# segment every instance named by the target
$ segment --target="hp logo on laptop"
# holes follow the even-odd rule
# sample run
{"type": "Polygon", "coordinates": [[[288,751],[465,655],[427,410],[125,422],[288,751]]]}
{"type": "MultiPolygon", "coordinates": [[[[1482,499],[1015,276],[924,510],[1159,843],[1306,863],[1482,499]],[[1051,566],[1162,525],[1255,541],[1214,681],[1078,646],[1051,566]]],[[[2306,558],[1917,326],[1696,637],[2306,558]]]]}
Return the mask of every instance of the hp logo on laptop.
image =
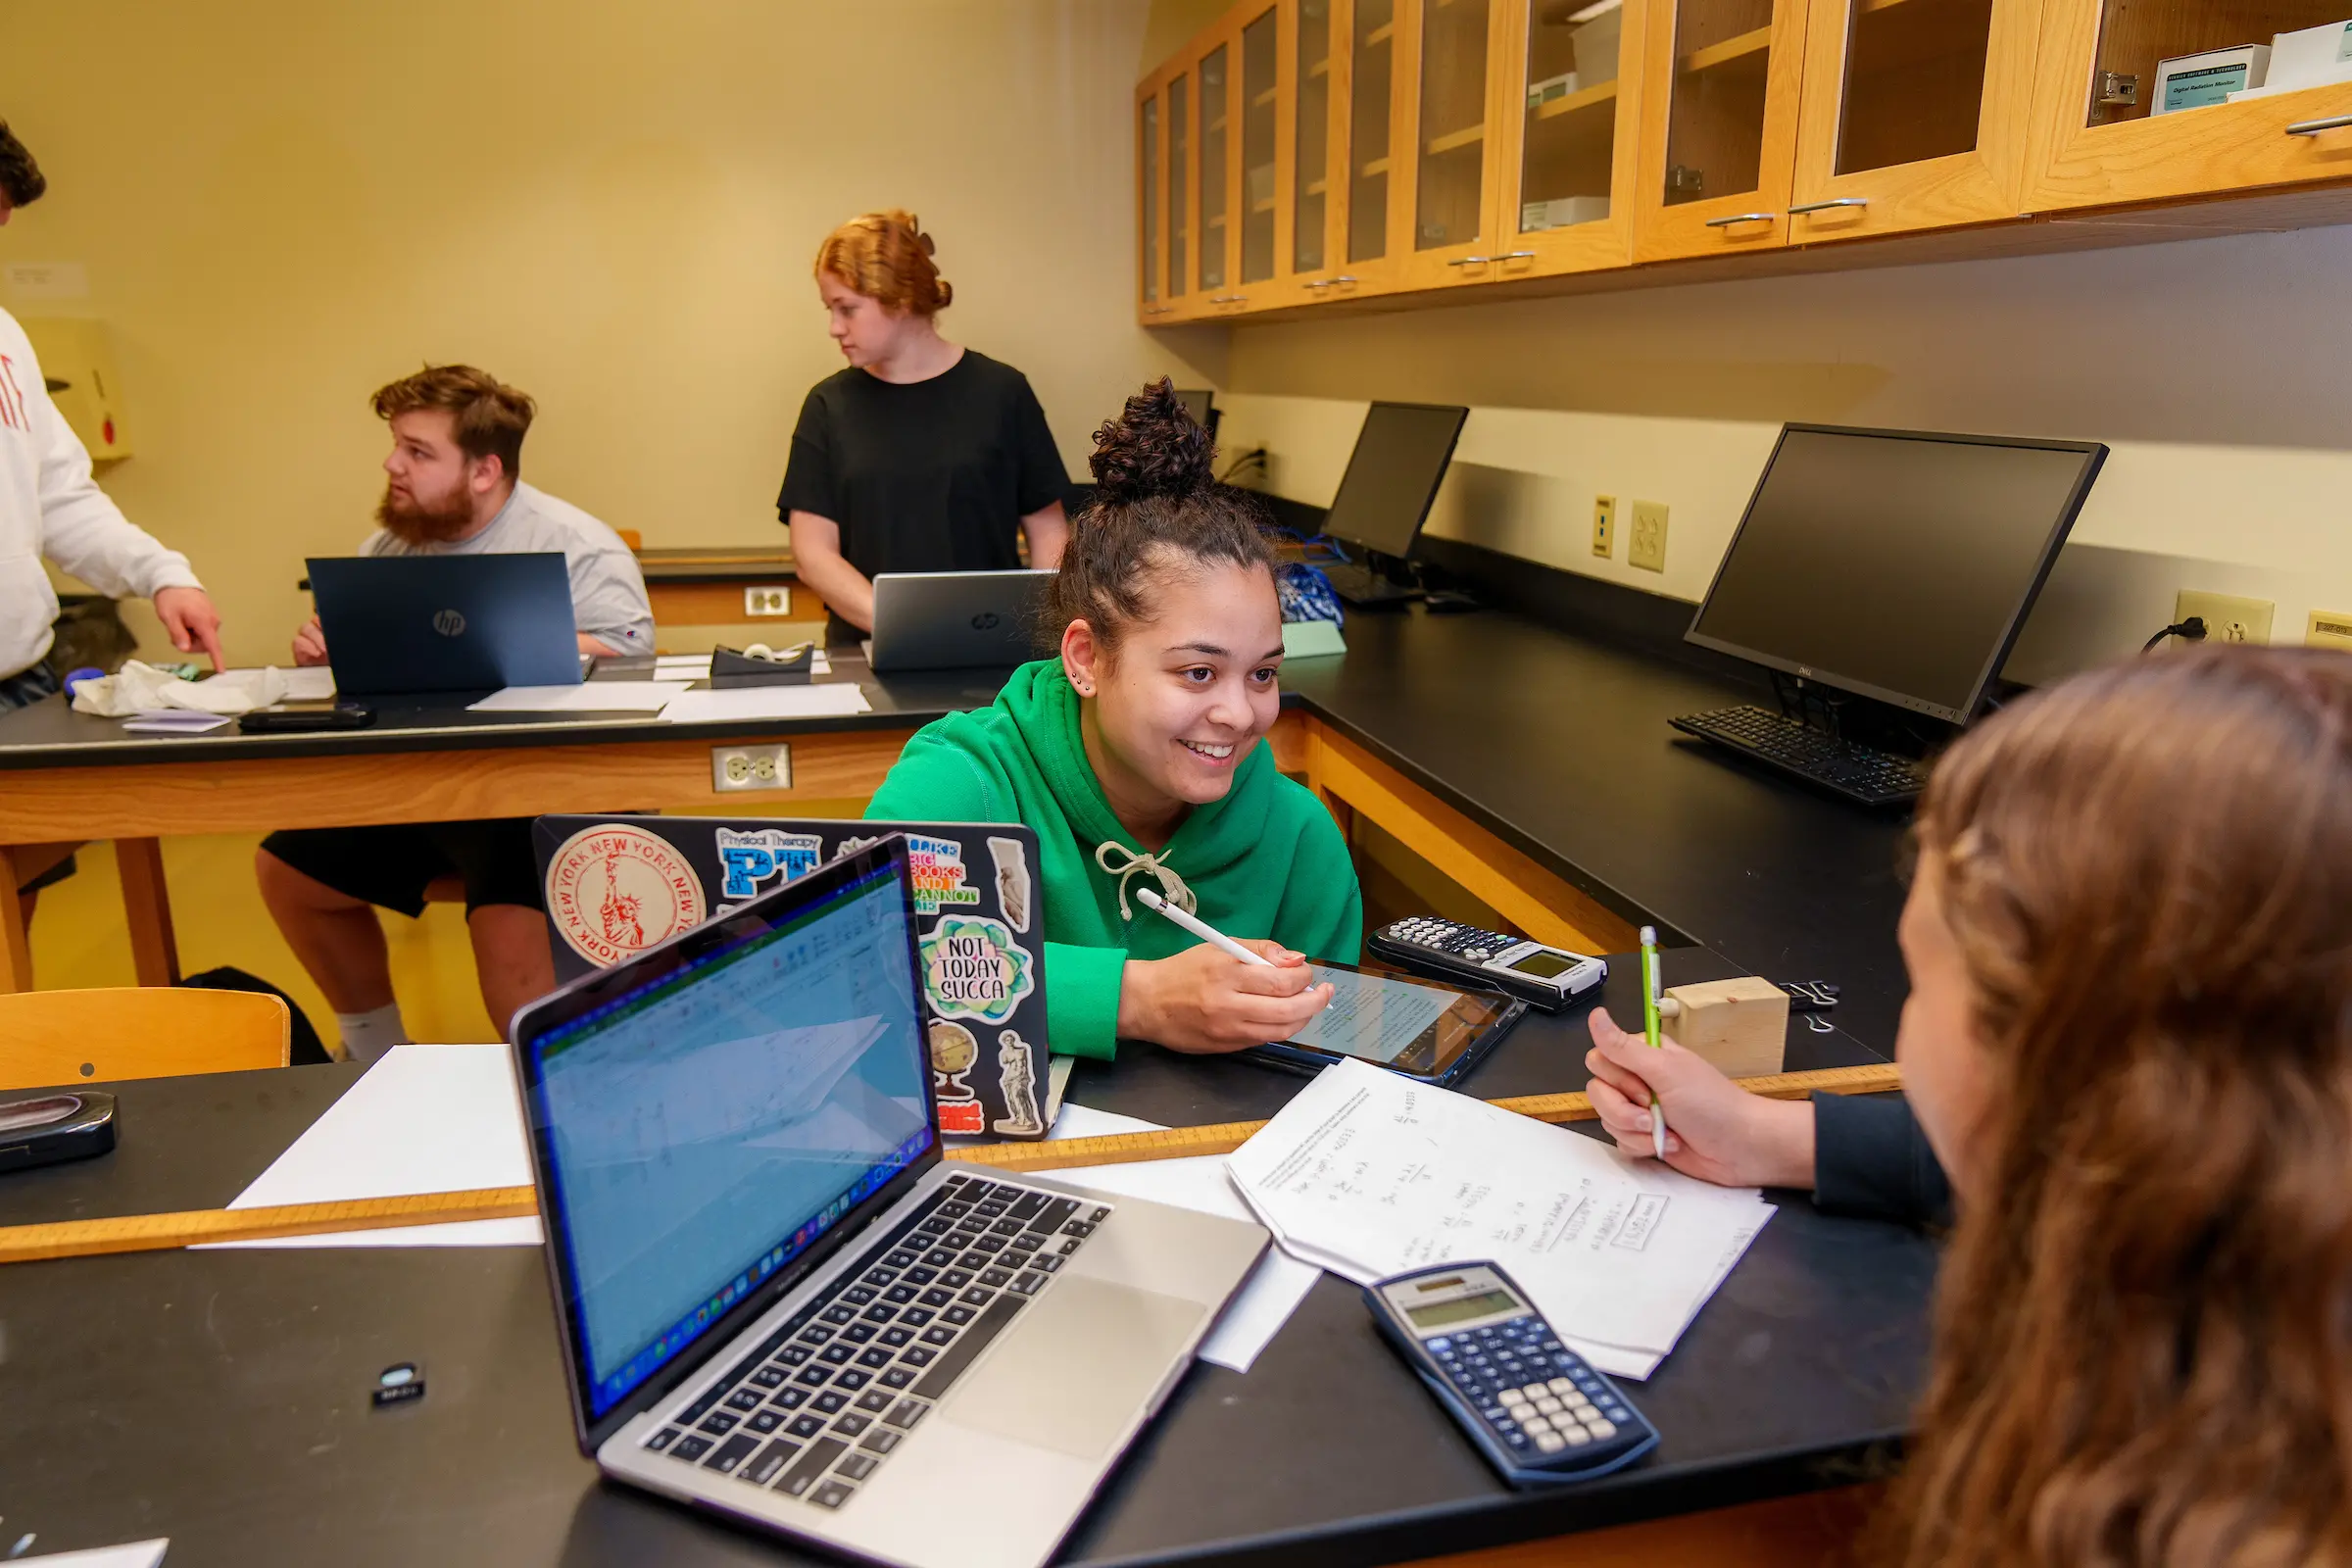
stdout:
{"type": "Polygon", "coordinates": [[[987,631],[995,629],[1001,623],[1001,617],[997,612],[985,611],[971,617],[970,624],[975,631],[987,631]]]}
{"type": "Polygon", "coordinates": [[[434,613],[432,620],[433,629],[442,636],[452,638],[462,635],[466,629],[466,623],[465,616],[456,609],[444,609],[434,613]]]}

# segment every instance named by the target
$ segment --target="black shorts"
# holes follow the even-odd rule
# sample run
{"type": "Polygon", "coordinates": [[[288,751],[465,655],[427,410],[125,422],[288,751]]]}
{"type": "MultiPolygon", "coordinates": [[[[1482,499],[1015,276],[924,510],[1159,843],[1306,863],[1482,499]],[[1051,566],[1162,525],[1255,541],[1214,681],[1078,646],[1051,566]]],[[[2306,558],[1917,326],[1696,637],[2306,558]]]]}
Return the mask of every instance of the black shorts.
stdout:
{"type": "Polygon", "coordinates": [[[485,905],[511,905],[544,910],[545,904],[531,842],[532,817],[280,831],[267,837],[261,847],[294,869],[346,896],[416,918],[423,911],[427,885],[454,872],[464,878],[467,914],[485,905]]]}

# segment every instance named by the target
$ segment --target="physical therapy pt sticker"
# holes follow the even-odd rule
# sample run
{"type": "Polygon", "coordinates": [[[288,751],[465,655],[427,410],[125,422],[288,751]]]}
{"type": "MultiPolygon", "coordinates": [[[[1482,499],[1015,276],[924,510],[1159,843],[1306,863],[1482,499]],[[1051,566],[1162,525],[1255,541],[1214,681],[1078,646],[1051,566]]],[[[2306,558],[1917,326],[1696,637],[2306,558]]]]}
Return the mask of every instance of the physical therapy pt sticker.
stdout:
{"type": "Polygon", "coordinates": [[[599,966],[610,966],[700,922],[708,911],[703,889],[689,861],[667,842],[638,828],[616,824],[587,828],[566,841],[552,858],[545,881],[550,918],[573,949],[599,966]]]}
{"type": "Polygon", "coordinates": [[[1034,989],[1034,959],[1003,922],[986,916],[947,915],[921,939],[920,949],[929,1000],[934,1010],[945,1017],[962,1017],[1002,1024],[1011,1017],[1021,1000],[1034,989]]]}
{"type": "Polygon", "coordinates": [[[816,835],[765,829],[743,831],[720,828],[715,830],[715,849],[724,873],[720,897],[731,900],[748,900],[758,895],[762,886],[780,875],[788,883],[815,868],[821,861],[821,839],[816,835]]]}

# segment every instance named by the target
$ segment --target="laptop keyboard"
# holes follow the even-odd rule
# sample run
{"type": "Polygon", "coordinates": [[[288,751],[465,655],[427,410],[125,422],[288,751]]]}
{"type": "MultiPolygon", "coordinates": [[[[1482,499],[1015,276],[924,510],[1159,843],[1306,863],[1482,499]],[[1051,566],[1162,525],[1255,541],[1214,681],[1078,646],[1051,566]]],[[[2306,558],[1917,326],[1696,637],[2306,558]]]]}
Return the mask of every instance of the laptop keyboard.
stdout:
{"type": "Polygon", "coordinates": [[[832,1510],[844,1506],[1095,1231],[1111,1209],[1044,1190],[959,1174],[943,1185],[911,1223],[905,1223],[724,1377],[679,1410],[643,1443],[645,1447],[737,1481],[832,1510]]]}

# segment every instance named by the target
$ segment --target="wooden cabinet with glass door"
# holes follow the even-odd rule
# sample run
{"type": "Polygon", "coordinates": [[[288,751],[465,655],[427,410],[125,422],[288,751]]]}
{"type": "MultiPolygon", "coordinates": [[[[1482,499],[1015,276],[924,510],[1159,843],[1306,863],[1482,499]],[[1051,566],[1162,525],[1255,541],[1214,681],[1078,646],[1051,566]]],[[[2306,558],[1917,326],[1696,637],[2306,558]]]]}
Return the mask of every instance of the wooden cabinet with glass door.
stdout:
{"type": "Polygon", "coordinates": [[[1655,0],[1645,45],[1643,132],[1635,190],[1635,261],[1643,262],[1778,247],[1787,243],[1807,0],[1655,0]]]}
{"type": "Polygon", "coordinates": [[[2043,0],[1812,0],[1788,238],[1794,244],[2016,218],[2019,214],[2031,123],[2034,66],[2043,0]]]}
{"type": "Polygon", "coordinates": [[[2027,210],[2125,204],[2352,178],[2352,0],[2045,0],[2026,193],[2027,210]],[[2167,63],[2192,56],[2208,56],[2184,69],[2165,70],[2167,63]]]}
{"type": "Polygon", "coordinates": [[[1507,85],[1505,113],[1498,117],[1499,258],[1494,270],[1502,277],[1553,274],[1626,266],[1631,259],[1632,198],[1639,145],[1643,25],[1652,0],[1518,0],[1504,11],[1505,44],[1497,74],[1507,85]]]}
{"type": "Polygon", "coordinates": [[[1143,324],[1153,325],[1169,314],[1167,281],[1166,167],[1165,73],[1156,73],[1138,89],[1137,104],[1136,174],[1138,198],[1138,314],[1143,324]]]}
{"type": "Polygon", "coordinates": [[[1396,65],[1408,87],[1396,110],[1406,129],[1406,153],[1398,208],[1391,213],[1391,241],[1397,252],[1398,283],[1409,288],[1443,287],[1494,280],[1504,247],[1496,243],[1494,158],[1499,0],[1399,0],[1396,65]]]}
{"type": "Polygon", "coordinates": [[[1291,301],[1289,269],[1284,259],[1294,217],[1286,201],[1293,179],[1288,133],[1297,99],[1284,89],[1284,63],[1289,51],[1283,8],[1268,0],[1246,15],[1239,35],[1238,147],[1240,168],[1237,220],[1239,225],[1238,309],[1258,310],[1291,301]]]}

